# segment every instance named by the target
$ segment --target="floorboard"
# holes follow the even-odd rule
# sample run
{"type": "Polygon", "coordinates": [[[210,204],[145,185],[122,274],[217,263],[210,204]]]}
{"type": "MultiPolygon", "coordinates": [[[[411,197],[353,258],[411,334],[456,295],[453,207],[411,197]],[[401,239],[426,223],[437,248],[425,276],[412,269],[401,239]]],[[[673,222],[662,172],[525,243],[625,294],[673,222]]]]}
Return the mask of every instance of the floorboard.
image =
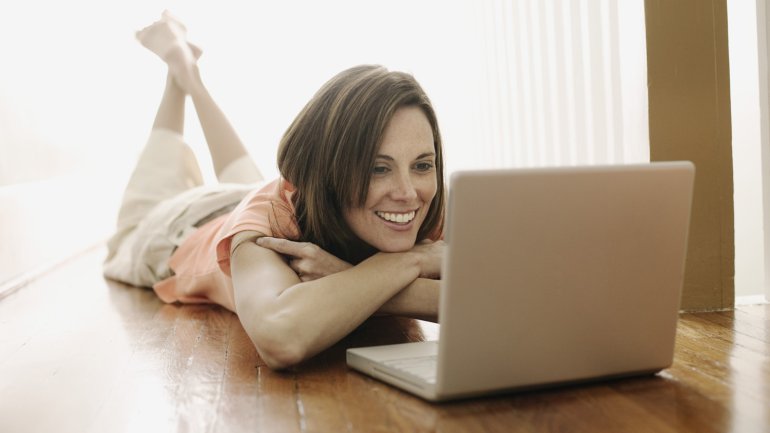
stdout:
{"type": "Polygon", "coordinates": [[[524,431],[733,432],[770,432],[770,305],[742,305],[731,311],[680,314],[674,365],[654,376],[619,380],[433,405],[346,368],[343,349],[355,345],[382,344],[433,339],[439,334],[437,325],[401,318],[373,318],[333,348],[287,372],[273,372],[263,364],[234,314],[213,305],[184,306],[163,304],[151,291],[104,280],[99,271],[104,250],[94,249],[42,275],[0,300],[0,428],[4,432],[123,432],[136,431],[243,432],[250,431],[281,432],[389,432],[393,431],[510,432],[524,431]]]}

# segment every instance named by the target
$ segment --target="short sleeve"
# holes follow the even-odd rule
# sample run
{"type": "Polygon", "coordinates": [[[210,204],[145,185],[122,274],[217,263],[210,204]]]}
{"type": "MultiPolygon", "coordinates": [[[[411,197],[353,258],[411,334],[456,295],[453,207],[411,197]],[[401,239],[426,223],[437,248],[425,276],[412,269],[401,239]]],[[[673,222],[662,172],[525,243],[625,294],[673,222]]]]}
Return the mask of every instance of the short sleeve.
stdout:
{"type": "Polygon", "coordinates": [[[232,211],[218,233],[216,244],[216,250],[217,262],[221,271],[230,277],[230,255],[232,238],[238,233],[245,231],[256,231],[266,236],[277,237],[292,240],[298,240],[300,235],[291,198],[295,191],[294,187],[288,182],[282,179],[278,179],[259,190],[251,193],[232,211]]]}

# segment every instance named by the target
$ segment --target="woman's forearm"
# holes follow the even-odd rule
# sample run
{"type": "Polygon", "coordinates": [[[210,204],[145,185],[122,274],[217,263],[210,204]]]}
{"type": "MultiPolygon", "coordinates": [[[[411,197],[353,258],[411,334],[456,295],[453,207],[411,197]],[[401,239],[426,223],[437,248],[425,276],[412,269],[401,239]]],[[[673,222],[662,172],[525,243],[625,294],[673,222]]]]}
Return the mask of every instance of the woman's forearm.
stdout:
{"type": "Polygon", "coordinates": [[[378,309],[377,313],[381,314],[392,315],[405,316],[428,321],[438,322],[438,313],[440,286],[440,280],[418,278],[408,286],[400,291],[378,309]]]}

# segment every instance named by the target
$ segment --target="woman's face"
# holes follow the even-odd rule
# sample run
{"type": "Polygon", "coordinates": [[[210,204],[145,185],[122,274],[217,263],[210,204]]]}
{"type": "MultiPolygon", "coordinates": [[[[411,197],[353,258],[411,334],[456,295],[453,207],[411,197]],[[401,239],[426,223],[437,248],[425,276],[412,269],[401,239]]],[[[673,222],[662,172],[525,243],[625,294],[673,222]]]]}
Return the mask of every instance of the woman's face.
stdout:
{"type": "Polygon", "coordinates": [[[384,252],[397,252],[409,250],[415,245],[418,231],[426,217],[430,205],[437,191],[437,174],[435,165],[436,159],[432,129],[428,120],[421,109],[417,107],[405,107],[397,110],[387,126],[377,155],[365,203],[363,207],[344,210],[344,219],[355,234],[361,239],[378,250],[384,252]]]}

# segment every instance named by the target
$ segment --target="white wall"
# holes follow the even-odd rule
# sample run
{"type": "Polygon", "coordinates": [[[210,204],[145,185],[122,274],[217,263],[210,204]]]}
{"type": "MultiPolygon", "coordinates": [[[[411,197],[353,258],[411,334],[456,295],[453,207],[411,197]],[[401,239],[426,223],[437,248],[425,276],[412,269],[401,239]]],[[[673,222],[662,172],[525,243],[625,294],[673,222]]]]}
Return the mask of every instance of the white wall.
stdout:
{"type": "MultiPolygon", "coordinates": [[[[347,1],[289,1],[281,2],[223,1],[219,2],[143,0],[117,3],[82,0],[66,2],[33,0],[26,2],[4,2],[0,8],[0,47],[4,56],[0,79],[0,121],[3,144],[0,171],[0,184],[47,176],[97,161],[124,160],[124,156],[138,153],[150,125],[163,85],[164,65],[135,41],[132,33],[155,19],[163,8],[168,8],[188,24],[191,39],[205,49],[201,62],[206,82],[266,172],[276,174],[274,159],[277,141],[295,114],[324,81],[340,70],[361,63],[377,63],[414,73],[433,98],[449,143],[472,142],[468,131],[474,110],[466,101],[474,96],[479,74],[472,2],[412,1],[369,2],[347,1]],[[33,156],[32,148],[46,150],[43,160],[33,156]]],[[[204,140],[195,126],[188,131],[191,144],[197,147],[204,140]]]]}
{"type": "Polygon", "coordinates": [[[765,286],[764,263],[764,218],[762,192],[762,175],[760,102],[757,23],[757,1],[728,0],[728,16],[730,67],[730,84],[732,119],[732,136],[734,180],[735,234],[736,259],[735,266],[735,276],[736,297],[762,295],[765,286]]]}

